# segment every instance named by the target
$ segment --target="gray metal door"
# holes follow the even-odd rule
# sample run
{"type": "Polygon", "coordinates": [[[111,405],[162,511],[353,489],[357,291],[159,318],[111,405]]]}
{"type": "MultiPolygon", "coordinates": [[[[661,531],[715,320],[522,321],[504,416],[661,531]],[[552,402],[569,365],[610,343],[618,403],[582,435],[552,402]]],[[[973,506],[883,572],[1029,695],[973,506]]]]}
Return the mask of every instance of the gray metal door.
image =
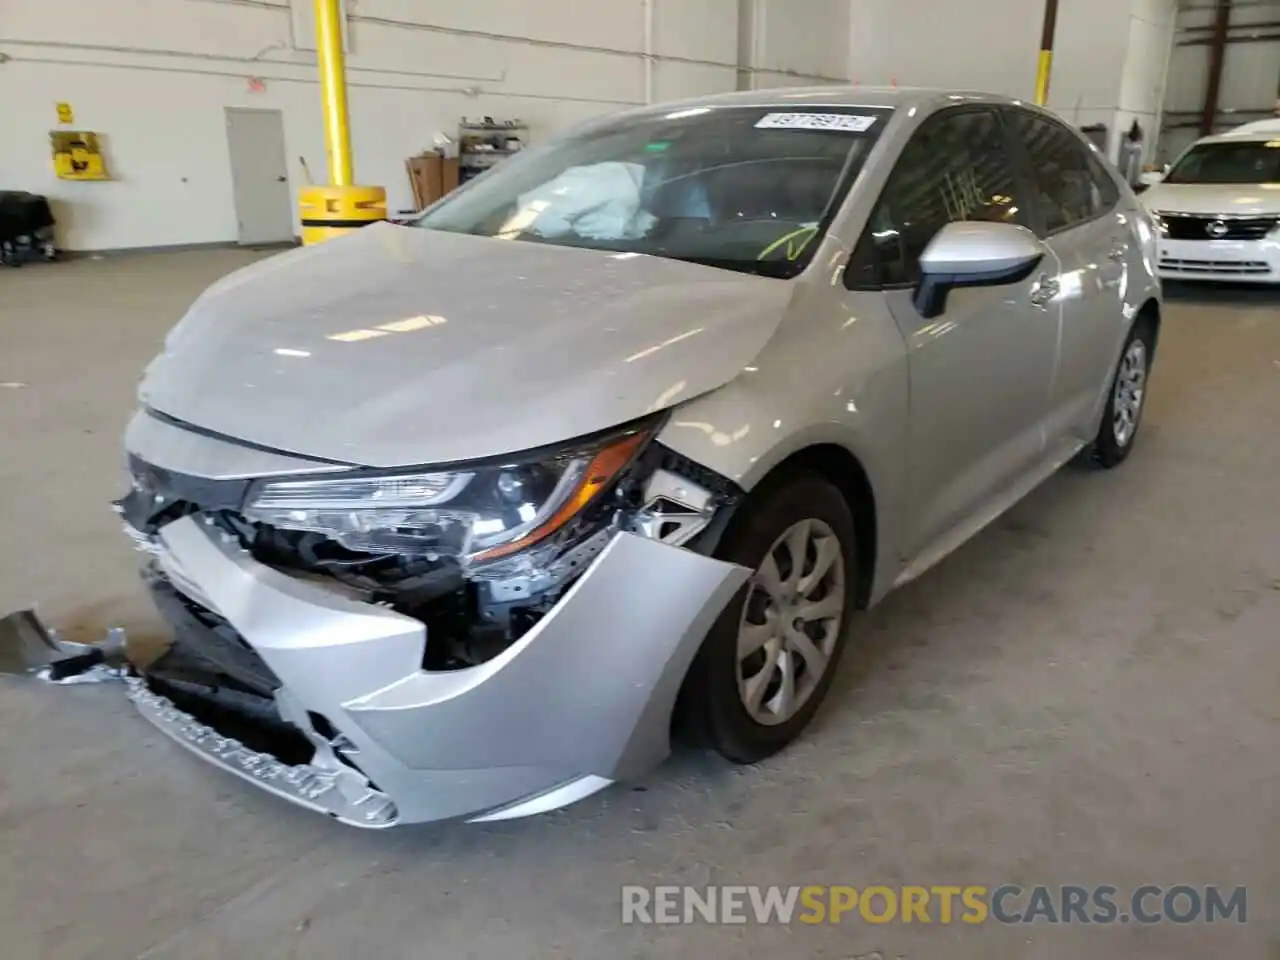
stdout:
{"type": "Polygon", "coordinates": [[[294,216],[287,175],[286,154],[281,111],[239,108],[226,108],[226,119],[235,208],[238,224],[238,242],[243,245],[252,245],[291,242],[294,238],[294,216]]]}

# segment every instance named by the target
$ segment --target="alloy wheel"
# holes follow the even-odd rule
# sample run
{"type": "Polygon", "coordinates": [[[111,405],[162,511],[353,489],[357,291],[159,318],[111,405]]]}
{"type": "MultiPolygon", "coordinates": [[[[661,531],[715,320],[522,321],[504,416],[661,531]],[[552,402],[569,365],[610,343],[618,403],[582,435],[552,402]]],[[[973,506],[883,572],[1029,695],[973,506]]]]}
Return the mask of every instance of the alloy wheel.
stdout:
{"type": "Polygon", "coordinates": [[[1136,433],[1144,399],[1147,370],[1147,349],[1142,339],[1135,339],[1128,347],[1121,361],[1114,388],[1113,403],[1113,429],[1116,442],[1120,447],[1126,447],[1136,433]]]}
{"type": "Polygon", "coordinates": [[[774,543],[749,582],[748,594],[739,626],[736,671],[739,696],[752,720],[771,727],[792,718],[812,695],[829,666],[839,638],[846,601],[844,554],[839,540],[830,526],[816,518],[792,524],[774,543]]]}

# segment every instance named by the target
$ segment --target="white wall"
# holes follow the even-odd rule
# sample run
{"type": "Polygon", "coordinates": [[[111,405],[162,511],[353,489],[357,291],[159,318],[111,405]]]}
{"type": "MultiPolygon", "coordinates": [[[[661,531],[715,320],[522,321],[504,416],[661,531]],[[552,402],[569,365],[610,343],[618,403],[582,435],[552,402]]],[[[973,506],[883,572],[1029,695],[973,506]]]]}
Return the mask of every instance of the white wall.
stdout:
{"type": "MultiPolygon", "coordinates": [[[[531,124],[534,139],[590,116],[641,104],[753,86],[839,81],[967,88],[1032,97],[1043,4],[1031,0],[583,0],[349,0],[349,77],[357,176],[362,183],[387,186],[392,210],[411,203],[402,160],[428,145],[436,131],[454,131],[461,115],[516,116],[531,124]]],[[[97,249],[233,241],[236,233],[224,119],[227,106],[274,108],[283,112],[293,190],[303,183],[298,157],[305,157],[318,180],[326,177],[314,54],[295,48],[289,4],[307,0],[0,0],[0,126],[0,188],[30,189],[54,198],[66,248],[97,249]],[[59,100],[73,104],[76,128],[103,132],[114,181],[82,184],[57,181],[52,172],[47,138],[59,100]],[[251,92],[248,78],[261,77],[266,91],[251,92]]],[[[1107,123],[1115,140],[1136,116],[1154,141],[1177,0],[1062,0],[1049,105],[1074,124],[1107,123]]],[[[1229,62],[1227,89],[1238,83],[1229,62]]]]}
{"type": "MultiPolygon", "coordinates": [[[[289,0],[0,0],[0,189],[25,189],[51,196],[58,210],[62,244],[68,249],[106,249],[233,241],[237,235],[223,112],[227,106],[273,108],[283,111],[293,190],[304,183],[297,157],[305,157],[316,179],[324,179],[324,149],[314,55],[293,48],[289,0]],[[53,177],[47,132],[57,126],[55,104],[65,100],[75,109],[75,128],[103,133],[113,182],[72,184],[53,177]],[[262,78],[266,91],[251,92],[249,77],[262,78]]],[[[738,19],[743,6],[755,17],[757,67],[768,84],[843,77],[848,54],[848,0],[576,0],[348,0],[350,95],[357,179],[387,187],[392,210],[411,203],[403,159],[429,145],[436,131],[455,131],[460,116],[520,117],[531,125],[533,139],[590,116],[644,103],[735,89],[738,81],[738,19]],[[646,71],[645,36],[652,36],[652,71],[646,71]]]]}
{"type": "Polygon", "coordinates": [[[1144,160],[1153,161],[1158,153],[1162,108],[1170,73],[1172,49],[1177,17],[1176,3],[1171,0],[1132,0],[1128,34],[1128,46],[1121,77],[1119,100],[1114,125],[1116,136],[1125,136],[1136,119],[1144,134],[1144,160]]]}
{"type": "Polygon", "coordinates": [[[1029,0],[966,0],[962,3],[939,0],[852,0],[850,52],[850,75],[859,83],[873,85],[897,83],[905,86],[954,87],[1029,98],[1033,96],[1043,4],[1029,0]]]}
{"type": "Polygon", "coordinates": [[[756,39],[756,54],[750,65],[756,68],[755,87],[762,88],[829,82],[848,77],[851,0],[754,0],[745,6],[754,8],[756,39]]]}
{"type": "MultiPolygon", "coordinates": [[[[1030,0],[969,0],[963,3],[941,3],[936,0],[853,0],[849,74],[861,83],[899,83],[905,85],[956,87],[1031,99],[1034,94],[1044,4],[1030,0]]],[[[1076,126],[1107,123],[1114,140],[1121,125],[1126,129],[1136,115],[1142,118],[1143,128],[1154,134],[1146,119],[1158,110],[1177,0],[1062,0],[1057,26],[1048,106],[1076,126]]]]}

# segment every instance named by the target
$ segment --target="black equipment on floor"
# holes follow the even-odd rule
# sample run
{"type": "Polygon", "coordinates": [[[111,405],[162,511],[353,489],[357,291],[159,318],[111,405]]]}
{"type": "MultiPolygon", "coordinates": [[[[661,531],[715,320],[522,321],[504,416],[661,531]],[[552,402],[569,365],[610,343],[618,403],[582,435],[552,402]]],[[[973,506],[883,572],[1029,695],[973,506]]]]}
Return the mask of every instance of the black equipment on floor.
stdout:
{"type": "Polygon", "coordinates": [[[53,260],[57,255],[53,230],[55,222],[48,200],[43,196],[21,191],[0,191],[0,264],[17,267],[28,261],[36,259],[53,260]]]}

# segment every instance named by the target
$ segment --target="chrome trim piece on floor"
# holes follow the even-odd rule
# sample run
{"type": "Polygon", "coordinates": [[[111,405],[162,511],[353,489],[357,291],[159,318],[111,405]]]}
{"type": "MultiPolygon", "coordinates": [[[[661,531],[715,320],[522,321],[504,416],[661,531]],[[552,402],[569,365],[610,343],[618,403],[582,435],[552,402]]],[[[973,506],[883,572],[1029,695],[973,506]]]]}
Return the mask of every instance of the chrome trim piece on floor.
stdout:
{"type": "Polygon", "coordinates": [[[305,765],[287,765],[269,754],[258,752],[202,723],[147,687],[145,680],[136,677],[126,679],[126,695],[145,718],[167,735],[203,759],[285,799],[354,826],[371,829],[381,829],[393,826],[398,822],[398,810],[386,795],[375,789],[357,771],[350,769],[331,770],[305,765]]]}

